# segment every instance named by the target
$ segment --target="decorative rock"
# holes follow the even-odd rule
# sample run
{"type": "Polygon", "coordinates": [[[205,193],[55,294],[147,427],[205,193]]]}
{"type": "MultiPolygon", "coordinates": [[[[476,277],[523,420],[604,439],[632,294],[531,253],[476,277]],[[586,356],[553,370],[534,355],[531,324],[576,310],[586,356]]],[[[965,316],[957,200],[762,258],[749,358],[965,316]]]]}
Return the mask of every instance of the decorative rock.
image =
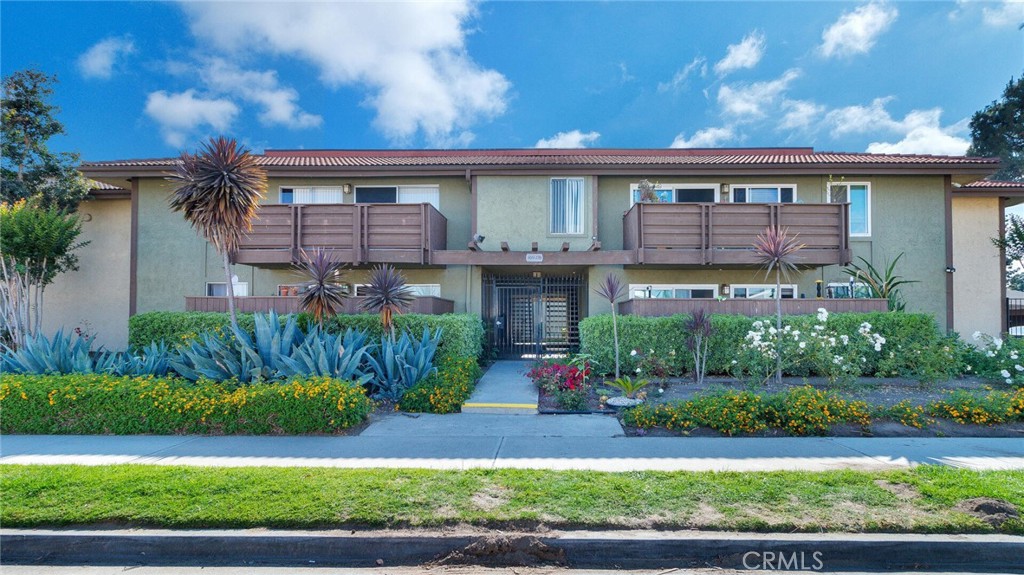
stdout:
{"type": "Polygon", "coordinates": [[[643,399],[638,399],[623,397],[613,397],[608,399],[607,402],[608,405],[616,407],[632,407],[643,403],[643,399]]]}

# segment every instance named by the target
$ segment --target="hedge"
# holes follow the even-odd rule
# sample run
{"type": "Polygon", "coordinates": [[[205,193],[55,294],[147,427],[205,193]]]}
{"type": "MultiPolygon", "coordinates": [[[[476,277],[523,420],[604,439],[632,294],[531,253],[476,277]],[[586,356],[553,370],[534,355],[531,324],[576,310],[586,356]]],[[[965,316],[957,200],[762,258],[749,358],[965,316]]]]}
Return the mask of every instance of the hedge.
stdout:
{"type": "MultiPolygon", "coordinates": [[[[230,331],[230,321],[228,313],[206,312],[149,312],[133,316],[129,321],[129,346],[135,350],[155,341],[164,341],[172,345],[191,338],[203,331],[230,331]]],[[[483,328],[480,317],[470,314],[445,314],[441,315],[404,314],[394,317],[397,329],[408,329],[418,336],[426,326],[432,330],[442,328],[442,337],[437,354],[437,362],[468,358],[479,359],[482,350],[483,328]]],[[[334,331],[343,331],[349,327],[359,330],[368,330],[373,340],[383,334],[379,316],[374,314],[336,315],[327,325],[327,329],[334,331]]],[[[252,314],[238,314],[239,327],[252,332],[254,326],[252,314]]],[[[305,314],[299,314],[299,326],[306,326],[310,318],[305,314]]]]}
{"type": "Polygon", "coordinates": [[[7,374],[0,385],[0,431],[6,433],[55,434],[267,434],[333,433],[361,422],[373,408],[373,404],[364,394],[363,388],[350,382],[321,377],[291,380],[286,382],[240,386],[227,382],[201,381],[194,383],[172,378],[140,377],[132,378],[98,374],[33,376],[7,374]]]}
{"type": "MultiPolygon", "coordinates": [[[[685,326],[688,316],[648,317],[626,315],[618,317],[621,364],[624,372],[630,372],[636,368],[636,359],[630,356],[630,351],[636,349],[643,353],[653,350],[656,355],[666,360],[677,373],[692,370],[692,359],[686,349],[686,333],[685,326]]],[[[876,312],[831,314],[827,322],[841,333],[855,335],[859,326],[864,322],[871,323],[874,331],[886,337],[888,349],[906,348],[939,344],[945,339],[932,316],[925,314],[876,312]]],[[[727,372],[754,321],[760,319],[775,324],[775,318],[756,318],[741,316],[716,314],[711,316],[714,332],[710,342],[709,373],[722,374],[727,372]]],[[[580,324],[580,351],[591,356],[593,362],[599,370],[609,373],[614,370],[614,350],[612,318],[610,314],[587,317],[580,324]]],[[[783,322],[801,330],[809,330],[817,321],[814,315],[783,316],[783,322]]],[[[878,358],[872,358],[863,371],[864,375],[874,375],[878,358]]]]}

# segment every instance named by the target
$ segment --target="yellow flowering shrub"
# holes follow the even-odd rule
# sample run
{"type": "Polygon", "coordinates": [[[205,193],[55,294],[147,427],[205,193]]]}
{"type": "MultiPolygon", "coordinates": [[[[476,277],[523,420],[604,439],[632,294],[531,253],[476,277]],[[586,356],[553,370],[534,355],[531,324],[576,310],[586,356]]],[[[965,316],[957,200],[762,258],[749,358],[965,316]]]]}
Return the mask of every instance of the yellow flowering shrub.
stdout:
{"type": "Polygon", "coordinates": [[[409,412],[452,413],[460,411],[462,405],[472,394],[476,380],[480,377],[481,371],[474,358],[442,361],[438,366],[438,372],[418,383],[407,391],[399,405],[401,409],[409,412]]]}
{"type": "Polygon", "coordinates": [[[374,406],[361,387],[350,382],[324,377],[293,379],[285,382],[241,386],[236,383],[203,380],[193,383],[178,379],[151,377],[121,377],[103,374],[76,374],[72,375],[6,375],[0,383],[0,431],[7,433],[74,434],[276,434],[331,433],[354,425],[365,419],[374,406]]]}
{"type": "Polygon", "coordinates": [[[929,406],[931,415],[938,417],[947,418],[962,424],[991,425],[1000,424],[1009,421],[1019,421],[1024,420],[1024,387],[1013,392],[992,391],[985,395],[975,394],[960,390],[950,393],[948,398],[934,402],[929,406]]]}

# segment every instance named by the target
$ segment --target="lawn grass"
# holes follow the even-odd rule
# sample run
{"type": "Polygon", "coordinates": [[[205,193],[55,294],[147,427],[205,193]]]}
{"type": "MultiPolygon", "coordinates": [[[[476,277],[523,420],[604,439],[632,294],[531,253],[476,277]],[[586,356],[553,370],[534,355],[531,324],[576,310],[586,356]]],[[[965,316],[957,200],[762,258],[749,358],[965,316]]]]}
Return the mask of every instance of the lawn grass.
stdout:
{"type": "Polygon", "coordinates": [[[1003,499],[1024,510],[1024,471],[973,472],[936,466],[889,472],[850,471],[737,473],[649,472],[608,473],[575,471],[503,470],[438,471],[430,470],[295,468],[210,468],[126,465],[116,466],[28,466],[0,465],[0,524],[7,527],[84,526],[92,524],[178,528],[224,528],[433,527],[463,524],[504,528],[546,526],[566,528],[695,528],[719,530],[974,533],[996,532],[1024,534],[1024,520],[1009,521],[999,529],[952,509],[959,502],[976,496],[1003,499]],[[880,481],[910,485],[909,493],[898,495],[878,485],[880,481]]]}

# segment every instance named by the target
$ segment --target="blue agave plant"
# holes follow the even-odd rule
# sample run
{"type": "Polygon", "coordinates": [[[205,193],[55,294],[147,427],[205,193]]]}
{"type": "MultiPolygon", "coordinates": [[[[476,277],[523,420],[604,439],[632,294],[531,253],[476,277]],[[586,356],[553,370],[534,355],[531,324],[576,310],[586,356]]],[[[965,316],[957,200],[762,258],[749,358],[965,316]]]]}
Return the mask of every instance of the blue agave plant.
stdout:
{"type": "Polygon", "coordinates": [[[408,332],[404,332],[401,337],[393,341],[386,336],[381,338],[380,344],[366,360],[375,377],[369,382],[374,398],[398,402],[407,390],[418,382],[436,371],[432,361],[442,334],[440,328],[432,335],[428,328],[424,328],[422,339],[411,338],[408,332]]]}

